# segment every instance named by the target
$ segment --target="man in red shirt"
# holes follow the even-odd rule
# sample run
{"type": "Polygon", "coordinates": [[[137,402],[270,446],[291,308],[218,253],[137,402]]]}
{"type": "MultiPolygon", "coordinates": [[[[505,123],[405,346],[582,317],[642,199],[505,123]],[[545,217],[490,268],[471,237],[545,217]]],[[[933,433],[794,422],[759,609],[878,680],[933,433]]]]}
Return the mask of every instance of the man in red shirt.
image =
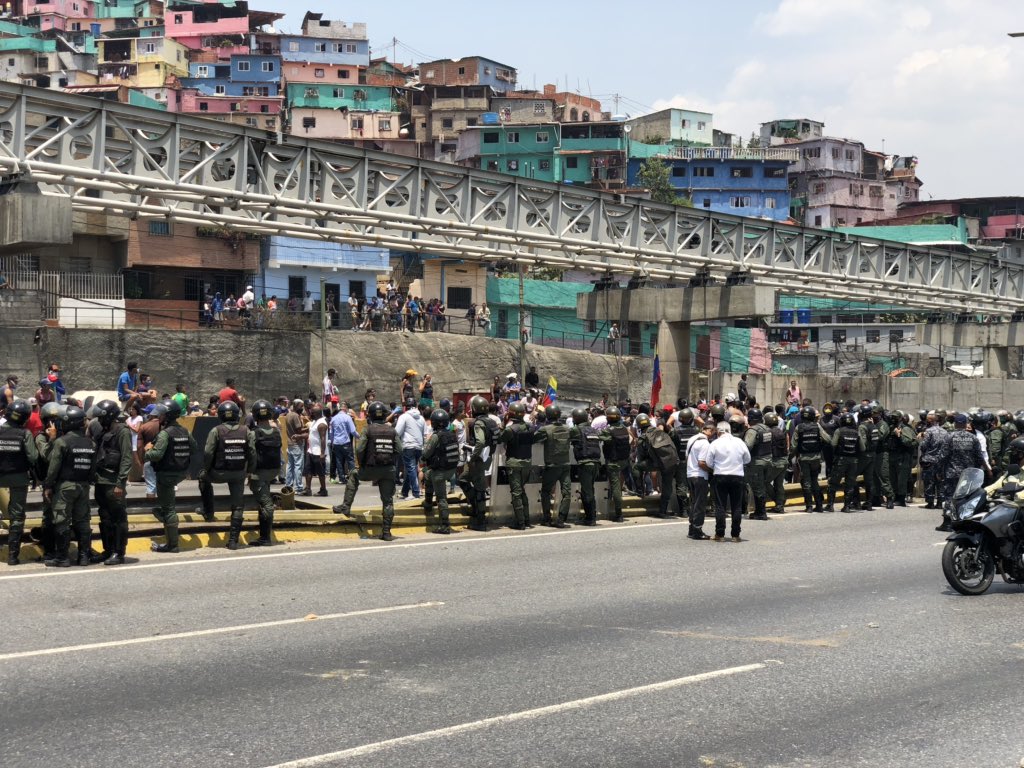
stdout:
{"type": "Polygon", "coordinates": [[[245,398],[239,394],[235,388],[235,380],[232,378],[226,378],[226,385],[219,393],[219,403],[224,403],[230,401],[235,402],[244,414],[245,412],[245,398]]]}
{"type": "Polygon", "coordinates": [[[42,432],[44,427],[39,413],[40,405],[36,398],[30,398],[29,402],[32,407],[32,413],[26,421],[25,427],[31,434],[33,439],[42,432]]]}

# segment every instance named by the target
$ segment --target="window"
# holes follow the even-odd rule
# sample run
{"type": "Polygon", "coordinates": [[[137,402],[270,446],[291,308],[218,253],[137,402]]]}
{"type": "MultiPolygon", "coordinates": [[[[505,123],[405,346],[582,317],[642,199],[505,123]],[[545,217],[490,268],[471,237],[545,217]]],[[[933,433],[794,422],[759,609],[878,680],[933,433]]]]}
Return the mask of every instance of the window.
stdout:
{"type": "Polygon", "coordinates": [[[869,197],[883,197],[883,192],[882,187],[878,185],[873,185],[869,187],[869,197]]]}
{"type": "Polygon", "coordinates": [[[288,42],[288,52],[299,52],[299,43],[295,41],[288,42]]]}
{"type": "Polygon", "coordinates": [[[258,120],[254,117],[245,117],[245,125],[255,127],[258,125],[258,120]]]}
{"type": "Polygon", "coordinates": [[[237,68],[239,72],[246,72],[250,71],[250,61],[237,61],[237,68]]]}
{"type": "Polygon", "coordinates": [[[782,167],[775,168],[767,167],[764,170],[764,178],[786,178],[786,169],[782,167]]]}
{"type": "Polygon", "coordinates": [[[697,130],[700,131],[704,131],[706,128],[706,122],[700,121],[698,121],[697,126],[697,130]]]}
{"type": "Polygon", "coordinates": [[[447,306],[449,310],[462,310],[467,309],[471,306],[472,300],[472,288],[468,287],[447,286],[447,306]]]}
{"type": "Polygon", "coordinates": [[[302,122],[303,128],[308,129],[316,127],[316,117],[303,117],[302,122]]]}
{"type": "Polygon", "coordinates": [[[199,112],[204,112],[208,111],[208,102],[199,102],[198,108],[199,107],[199,112]]]}
{"type": "Polygon", "coordinates": [[[541,159],[538,164],[538,168],[543,171],[547,171],[551,169],[551,161],[548,159],[541,159]]]}
{"type": "Polygon", "coordinates": [[[301,299],[304,295],[306,288],[306,278],[303,276],[288,276],[288,297],[301,299]]]}
{"type": "Polygon", "coordinates": [[[680,122],[681,122],[681,126],[684,130],[689,128],[690,126],[690,122],[687,118],[682,118],[680,122]]]}
{"type": "Polygon", "coordinates": [[[544,102],[534,102],[534,115],[546,115],[546,110],[544,102]]]}
{"type": "Polygon", "coordinates": [[[345,52],[353,54],[357,52],[357,45],[353,43],[345,43],[345,52]]]}
{"type": "Polygon", "coordinates": [[[350,71],[341,69],[337,71],[338,79],[349,79],[350,75],[350,71]]]}
{"type": "Polygon", "coordinates": [[[427,79],[433,79],[435,76],[435,70],[431,69],[429,69],[425,72],[424,77],[427,79]]]}
{"type": "Polygon", "coordinates": [[[824,182],[817,182],[812,185],[811,190],[813,194],[825,194],[826,186],[824,182]]]}
{"type": "Polygon", "coordinates": [[[314,51],[319,53],[326,52],[326,42],[314,42],[314,51]]]}
{"type": "Polygon", "coordinates": [[[706,178],[715,176],[715,168],[712,166],[698,166],[693,168],[693,173],[691,174],[695,177],[704,177],[706,178]]]}
{"type": "Polygon", "coordinates": [[[226,86],[222,85],[215,85],[215,95],[226,95],[226,86]]]}
{"type": "Polygon", "coordinates": [[[863,184],[850,184],[849,188],[849,192],[851,196],[859,196],[863,194],[863,184]]]}
{"type": "Polygon", "coordinates": [[[72,273],[76,273],[80,274],[92,272],[92,265],[90,257],[86,256],[72,256],[68,258],[68,271],[72,273]]]}
{"type": "Polygon", "coordinates": [[[276,118],[268,118],[265,120],[266,128],[270,129],[274,129],[276,126],[276,118]]]}
{"type": "Polygon", "coordinates": [[[345,43],[334,43],[332,47],[335,53],[345,53],[345,43]]]}
{"type": "Polygon", "coordinates": [[[71,25],[71,30],[74,31],[81,31],[81,26],[80,22],[72,22],[71,25]]]}
{"type": "Polygon", "coordinates": [[[275,63],[271,61],[266,61],[261,63],[261,72],[275,72],[275,63]]]}
{"type": "Polygon", "coordinates": [[[233,112],[239,111],[239,103],[235,102],[234,102],[230,104],[230,111],[233,112]]]}
{"type": "Polygon", "coordinates": [[[822,216],[817,214],[814,218],[814,226],[818,227],[822,226],[822,216]]]}
{"type": "Polygon", "coordinates": [[[361,299],[365,299],[365,281],[354,281],[350,280],[348,284],[349,286],[349,296],[361,299]]]}
{"type": "Polygon", "coordinates": [[[336,87],[337,88],[333,88],[332,93],[333,97],[341,99],[345,98],[345,89],[336,87]]]}
{"type": "Polygon", "coordinates": [[[242,92],[242,96],[254,96],[254,87],[243,87],[242,92]]]}
{"type": "Polygon", "coordinates": [[[839,159],[840,157],[840,149],[837,147],[833,147],[831,150],[831,154],[833,159],[839,159]]]}
{"type": "Polygon", "coordinates": [[[391,132],[391,119],[379,119],[378,122],[378,132],[391,132]]]}
{"type": "Polygon", "coordinates": [[[183,22],[183,15],[181,14],[175,14],[174,17],[174,24],[182,24],[183,22]]]}
{"type": "Polygon", "coordinates": [[[706,209],[710,209],[711,205],[711,199],[709,198],[703,198],[702,203],[702,207],[706,209]]]}
{"type": "Polygon", "coordinates": [[[866,343],[880,343],[880,329],[866,329],[866,343]]]}
{"type": "Polygon", "coordinates": [[[7,66],[10,67],[14,67],[16,62],[14,58],[9,58],[8,61],[7,66]]]}
{"type": "Polygon", "coordinates": [[[262,97],[270,97],[270,91],[269,86],[261,86],[255,88],[255,95],[262,97]]]}
{"type": "Polygon", "coordinates": [[[846,343],[847,336],[845,329],[832,329],[832,340],[834,344],[846,343]]]}
{"type": "Polygon", "coordinates": [[[771,197],[767,197],[765,200],[765,207],[768,209],[776,209],[776,202],[775,198],[771,197]]]}
{"type": "Polygon", "coordinates": [[[269,114],[269,105],[263,104],[264,105],[260,105],[260,112],[265,114],[269,114]]]}
{"type": "Polygon", "coordinates": [[[736,208],[742,208],[749,207],[751,198],[748,196],[732,196],[730,203],[731,207],[736,208]]]}
{"type": "Polygon", "coordinates": [[[836,222],[836,226],[841,227],[845,226],[846,222],[845,218],[839,217],[836,222]]]}
{"type": "Polygon", "coordinates": [[[506,144],[512,144],[520,142],[520,136],[519,132],[515,131],[511,131],[506,133],[506,144]]]}
{"type": "Polygon", "coordinates": [[[151,42],[147,42],[144,46],[144,53],[151,54],[156,52],[156,44],[151,42]]]}
{"type": "Polygon", "coordinates": [[[575,169],[578,167],[578,158],[573,156],[566,158],[566,168],[575,169]]]}
{"type": "Polygon", "coordinates": [[[171,236],[170,222],[163,220],[150,220],[148,226],[150,236],[171,236]]]}
{"type": "Polygon", "coordinates": [[[443,118],[441,122],[442,126],[442,129],[453,129],[453,118],[443,118]]]}
{"type": "Polygon", "coordinates": [[[536,133],[536,143],[549,143],[550,139],[550,134],[545,131],[536,133]]]}
{"type": "Polygon", "coordinates": [[[674,166],[671,173],[672,177],[686,177],[686,166],[674,166]]]}
{"type": "Polygon", "coordinates": [[[499,171],[499,166],[497,160],[490,160],[487,162],[487,166],[486,170],[491,171],[499,171]]]}
{"type": "Polygon", "coordinates": [[[351,129],[353,132],[358,131],[364,131],[364,121],[363,117],[359,116],[351,118],[351,129]]]}
{"type": "Polygon", "coordinates": [[[753,167],[733,167],[730,174],[732,178],[752,178],[753,174],[753,167]]]}
{"type": "Polygon", "coordinates": [[[305,98],[319,98],[319,89],[314,87],[314,88],[307,87],[305,90],[305,98]]]}
{"type": "Polygon", "coordinates": [[[507,171],[512,172],[517,172],[519,168],[519,164],[518,160],[507,160],[506,165],[507,171]]]}
{"type": "Polygon", "coordinates": [[[821,154],[821,147],[815,147],[811,148],[804,149],[804,158],[820,158],[821,154]]]}
{"type": "Polygon", "coordinates": [[[366,91],[361,89],[356,89],[353,93],[353,98],[357,100],[366,100],[368,97],[366,91]]]}
{"type": "Polygon", "coordinates": [[[314,68],[314,77],[319,78],[325,78],[325,70],[322,68],[314,68]]]}
{"type": "Polygon", "coordinates": [[[464,66],[458,68],[458,74],[463,77],[466,73],[466,69],[464,66]]]}
{"type": "Polygon", "coordinates": [[[474,117],[469,117],[471,118],[467,118],[467,127],[476,127],[478,124],[478,119],[474,117]]]}
{"type": "Polygon", "coordinates": [[[499,143],[499,134],[496,132],[485,132],[483,135],[483,143],[488,144],[495,144],[499,143]]]}
{"type": "Polygon", "coordinates": [[[845,158],[848,160],[855,160],[855,151],[852,149],[845,149],[845,158]]]}

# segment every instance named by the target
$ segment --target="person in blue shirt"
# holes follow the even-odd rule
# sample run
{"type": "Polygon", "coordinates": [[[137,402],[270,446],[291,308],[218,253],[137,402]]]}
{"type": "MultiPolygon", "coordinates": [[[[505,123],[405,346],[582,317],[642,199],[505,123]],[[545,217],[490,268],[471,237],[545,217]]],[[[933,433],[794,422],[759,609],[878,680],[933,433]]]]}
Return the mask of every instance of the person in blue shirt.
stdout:
{"type": "Polygon", "coordinates": [[[117,383],[117,396],[123,411],[127,411],[132,405],[140,404],[142,397],[139,391],[139,383],[138,366],[137,362],[129,361],[126,367],[126,371],[121,374],[117,383]]]}
{"type": "Polygon", "coordinates": [[[331,472],[332,480],[343,484],[347,483],[347,476],[354,466],[354,442],[358,435],[354,422],[347,411],[348,403],[343,403],[341,408],[331,419],[329,425],[329,438],[331,454],[331,472]]]}

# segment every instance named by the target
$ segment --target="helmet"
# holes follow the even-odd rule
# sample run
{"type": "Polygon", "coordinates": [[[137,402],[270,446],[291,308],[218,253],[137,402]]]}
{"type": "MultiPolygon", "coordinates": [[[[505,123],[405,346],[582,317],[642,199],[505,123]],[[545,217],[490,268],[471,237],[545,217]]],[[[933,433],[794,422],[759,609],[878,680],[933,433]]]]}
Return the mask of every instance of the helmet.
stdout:
{"type": "Polygon", "coordinates": [[[382,401],[375,401],[368,406],[367,413],[368,420],[372,422],[384,422],[388,416],[387,408],[382,401]]]}
{"type": "Polygon", "coordinates": [[[860,406],[857,411],[859,418],[865,420],[870,419],[873,413],[871,406],[865,404],[860,406]]]}
{"type": "Polygon", "coordinates": [[[63,418],[62,417],[62,406],[61,406],[55,402],[48,402],[41,407],[40,412],[40,416],[44,423],[63,418]]]}
{"type": "Polygon", "coordinates": [[[726,411],[724,405],[718,403],[711,407],[710,412],[713,421],[718,422],[724,420],[726,411]]]}
{"type": "Polygon", "coordinates": [[[487,414],[489,405],[488,401],[484,397],[477,395],[470,400],[470,409],[473,416],[481,416],[487,414]]]}
{"type": "Polygon", "coordinates": [[[853,414],[848,412],[840,415],[839,420],[839,425],[842,427],[853,427],[855,424],[855,422],[853,414]]]}
{"type": "Polygon", "coordinates": [[[5,412],[6,417],[9,423],[18,426],[24,425],[32,413],[32,409],[27,400],[22,399],[18,399],[8,405],[5,412]]]}
{"type": "Polygon", "coordinates": [[[573,409],[571,416],[574,425],[579,425],[589,423],[590,419],[587,410],[581,407],[573,409]]]}
{"type": "Polygon", "coordinates": [[[918,413],[919,421],[923,422],[926,420],[928,413],[928,409],[921,409],[918,413]]]}
{"type": "Polygon", "coordinates": [[[552,404],[547,406],[546,406],[544,410],[547,422],[557,422],[561,420],[561,411],[558,405],[552,404]]]}
{"type": "Polygon", "coordinates": [[[764,424],[770,428],[776,428],[779,424],[779,416],[773,411],[769,411],[763,415],[764,424]]]}
{"type": "Polygon", "coordinates": [[[694,411],[688,407],[683,407],[678,413],[678,421],[683,424],[691,424],[695,418],[694,411]]]}
{"type": "Polygon", "coordinates": [[[990,414],[983,410],[979,410],[970,415],[970,419],[976,430],[977,429],[982,429],[989,425],[990,414]]]}
{"type": "Polygon", "coordinates": [[[609,424],[615,424],[620,422],[622,417],[619,408],[616,406],[610,406],[605,409],[605,416],[609,424]]]}
{"type": "Polygon", "coordinates": [[[526,405],[520,401],[516,401],[509,406],[508,415],[513,421],[520,422],[524,420],[526,413],[526,405]]]}
{"type": "Polygon", "coordinates": [[[432,411],[430,417],[431,425],[435,432],[445,431],[449,426],[450,422],[450,418],[448,414],[445,410],[439,408],[432,411]]]}
{"type": "Polygon", "coordinates": [[[86,419],[86,415],[84,410],[75,406],[69,406],[63,416],[63,431],[68,432],[78,430],[84,427],[86,419]]]}
{"type": "Polygon", "coordinates": [[[891,425],[899,425],[902,421],[902,412],[898,410],[893,410],[895,411],[890,411],[885,414],[885,420],[891,425]]]}
{"type": "Polygon", "coordinates": [[[452,412],[452,404],[451,400],[447,398],[444,398],[439,401],[439,408],[451,414],[452,412]]]}
{"type": "Polygon", "coordinates": [[[1013,419],[1012,414],[1008,411],[1004,409],[1000,409],[996,414],[997,417],[1001,424],[1005,424],[1011,422],[1013,419]]]}
{"type": "Polygon", "coordinates": [[[645,431],[650,428],[652,423],[650,417],[646,414],[640,414],[637,418],[635,424],[637,430],[641,432],[645,431]]]}
{"type": "Polygon", "coordinates": [[[1024,459],[1024,437],[1019,437],[1011,441],[1008,447],[1008,458],[1011,463],[1021,463],[1022,459],[1024,459]]]}
{"type": "Polygon", "coordinates": [[[815,409],[811,406],[804,406],[801,410],[801,421],[814,422],[817,418],[817,413],[815,409]]]}
{"type": "Polygon", "coordinates": [[[730,392],[725,397],[725,402],[728,404],[734,403],[738,401],[737,395],[730,392]]]}
{"type": "Polygon", "coordinates": [[[761,410],[756,408],[752,408],[747,413],[747,419],[749,424],[752,425],[759,424],[764,422],[764,416],[761,410]]]}
{"type": "Polygon", "coordinates": [[[168,421],[173,421],[177,419],[183,414],[180,406],[176,401],[169,399],[162,402],[162,404],[166,409],[166,413],[168,421]]]}
{"type": "Polygon", "coordinates": [[[742,435],[746,428],[745,420],[740,416],[734,415],[729,418],[729,424],[730,430],[733,435],[742,435]]]}
{"type": "Polygon", "coordinates": [[[100,424],[105,427],[109,427],[117,418],[121,412],[119,405],[113,401],[109,400],[103,400],[93,406],[93,411],[100,424]]]}
{"type": "MultiPolygon", "coordinates": [[[[230,423],[237,423],[240,417],[240,409],[238,405],[232,401],[227,401],[220,404],[217,409],[217,415],[221,422],[230,423]]],[[[168,406],[168,417],[174,418],[170,416],[170,409],[168,406]]]]}
{"type": "Polygon", "coordinates": [[[259,420],[269,420],[273,418],[275,413],[273,405],[267,400],[262,399],[255,402],[251,408],[251,413],[254,419],[259,420]]]}
{"type": "Polygon", "coordinates": [[[167,406],[161,403],[162,404],[155,404],[150,412],[150,416],[157,419],[159,422],[163,423],[166,421],[174,421],[168,418],[169,412],[167,406]]]}
{"type": "Polygon", "coordinates": [[[835,406],[830,402],[823,404],[822,410],[822,414],[826,416],[831,416],[835,410],[835,406]]]}
{"type": "Polygon", "coordinates": [[[406,397],[403,402],[403,406],[407,409],[410,409],[416,407],[416,403],[415,399],[411,397],[406,397]]]}

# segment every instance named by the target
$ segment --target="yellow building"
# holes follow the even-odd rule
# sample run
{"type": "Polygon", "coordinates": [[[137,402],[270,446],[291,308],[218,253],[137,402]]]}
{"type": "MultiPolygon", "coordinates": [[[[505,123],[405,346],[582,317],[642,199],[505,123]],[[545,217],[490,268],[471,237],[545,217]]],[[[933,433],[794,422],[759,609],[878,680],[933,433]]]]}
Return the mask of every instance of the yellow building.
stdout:
{"type": "Polygon", "coordinates": [[[99,39],[97,43],[99,84],[122,84],[140,88],[162,88],[169,76],[188,77],[188,48],[170,38],[158,37],[140,37],[121,39],[99,39]]]}

